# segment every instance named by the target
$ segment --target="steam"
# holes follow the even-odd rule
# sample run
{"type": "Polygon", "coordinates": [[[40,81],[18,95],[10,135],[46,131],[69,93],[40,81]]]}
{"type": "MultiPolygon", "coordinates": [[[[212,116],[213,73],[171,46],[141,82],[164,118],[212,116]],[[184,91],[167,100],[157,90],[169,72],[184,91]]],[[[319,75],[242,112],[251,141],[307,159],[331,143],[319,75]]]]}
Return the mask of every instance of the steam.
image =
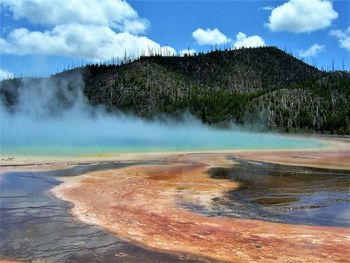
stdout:
{"type": "MultiPolygon", "coordinates": [[[[227,130],[215,129],[203,124],[192,116],[185,116],[184,121],[180,123],[171,121],[147,121],[120,113],[108,113],[101,107],[94,107],[89,104],[83,94],[84,83],[81,75],[77,73],[64,78],[53,77],[38,80],[28,79],[22,79],[18,91],[17,103],[10,107],[6,104],[3,96],[0,103],[1,123],[1,154],[87,154],[130,151],[136,152],[143,151],[173,151],[215,150],[245,148],[289,148],[300,147],[301,143],[305,147],[314,147],[316,143],[311,141],[307,142],[275,135],[267,134],[248,133],[237,127],[227,130]]],[[[3,82],[1,89],[4,89],[3,82]]]]}

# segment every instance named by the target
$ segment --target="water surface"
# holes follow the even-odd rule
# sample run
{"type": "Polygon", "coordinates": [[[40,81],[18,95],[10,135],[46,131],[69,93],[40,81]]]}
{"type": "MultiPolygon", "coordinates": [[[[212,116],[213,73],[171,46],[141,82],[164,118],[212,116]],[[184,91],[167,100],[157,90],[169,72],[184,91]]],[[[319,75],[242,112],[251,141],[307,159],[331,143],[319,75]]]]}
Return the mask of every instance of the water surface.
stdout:
{"type": "Polygon", "coordinates": [[[229,179],[240,182],[239,189],[227,192],[222,198],[217,198],[213,200],[213,208],[209,210],[202,207],[196,207],[196,210],[211,216],[223,216],[258,219],[285,223],[330,226],[335,226],[350,227],[350,171],[300,167],[265,163],[263,162],[248,161],[233,157],[231,158],[238,163],[231,168],[213,168],[209,172],[212,177],[217,178],[229,179]]]}
{"type": "Polygon", "coordinates": [[[179,129],[172,130],[164,127],[165,131],[155,130],[153,133],[140,131],[137,133],[131,131],[129,135],[125,134],[121,137],[116,134],[101,138],[92,136],[82,137],[77,136],[74,140],[67,140],[62,137],[43,138],[39,140],[40,137],[33,138],[24,136],[14,138],[10,136],[5,136],[2,141],[2,154],[9,155],[36,155],[41,156],[45,155],[56,156],[84,156],[100,154],[126,153],[143,152],[171,152],[192,151],[229,150],[252,149],[307,149],[322,148],[326,146],[326,143],[315,139],[298,137],[285,136],[277,134],[272,134],[241,132],[227,130],[209,129],[207,128],[202,130],[197,128],[179,129]]]}

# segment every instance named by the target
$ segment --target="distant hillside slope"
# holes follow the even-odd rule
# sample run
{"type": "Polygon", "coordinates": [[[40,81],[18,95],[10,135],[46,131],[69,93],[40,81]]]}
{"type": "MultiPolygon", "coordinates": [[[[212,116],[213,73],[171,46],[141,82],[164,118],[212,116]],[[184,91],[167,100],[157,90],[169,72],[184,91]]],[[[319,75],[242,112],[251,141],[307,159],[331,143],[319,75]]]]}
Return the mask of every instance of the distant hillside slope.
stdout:
{"type": "MultiPolygon", "coordinates": [[[[162,113],[175,117],[179,117],[185,112],[189,112],[209,124],[225,125],[231,121],[242,124],[257,124],[270,129],[286,131],[313,131],[331,133],[350,134],[350,74],[345,72],[324,73],[313,67],[274,47],[262,47],[227,51],[215,51],[210,53],[184,57],[144,57],[136,61],[117,66],[93,65],[61,73],[52,77],[57,82],[62,81],[78,71],[82,73],[85,84],[83,92],[92,105],[103,105],[109,111],[122,111],[135,114],[145,118],[151,118],[162,113]]],[[[20,80],[13,80],[3,81],[0,88],[0,96],[9,109],[15,104],[20,80]]]]}

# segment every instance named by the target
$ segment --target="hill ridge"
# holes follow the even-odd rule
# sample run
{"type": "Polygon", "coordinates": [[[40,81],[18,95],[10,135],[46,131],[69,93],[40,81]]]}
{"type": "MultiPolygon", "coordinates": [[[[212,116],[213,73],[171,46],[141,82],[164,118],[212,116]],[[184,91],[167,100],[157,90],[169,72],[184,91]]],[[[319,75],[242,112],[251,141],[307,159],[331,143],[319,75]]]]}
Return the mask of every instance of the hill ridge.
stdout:
{"type": "MultiPolygon", "coordinates": [[[[65,79],[77,72],[82,73],[84,82],[83,92],[90,104],[103,106],[109,111],[121,111],[134,114],[144,118],[152,118],[160,114],[164,114],[177,118],[187,111],[208,124],[225,125],[231,122],[242,124],[260,124],[269,129],[284,131],[311,131],[331,133],[350,134],[350,74],[346,72],[338,72],[328,73],[311,66],[275,47],[261,47],[222,51],[214,51],[209,53],[180,57],[166,57],[160,56],[142,57],[137,60],[119,65],[90,65],[57,74],[50,78],[55,80],[65,79]]],[[[1,81],[0,95],[4,104],[10,106],[15,104],[17,95],[14,88],[16,80],[1,81]]]]}

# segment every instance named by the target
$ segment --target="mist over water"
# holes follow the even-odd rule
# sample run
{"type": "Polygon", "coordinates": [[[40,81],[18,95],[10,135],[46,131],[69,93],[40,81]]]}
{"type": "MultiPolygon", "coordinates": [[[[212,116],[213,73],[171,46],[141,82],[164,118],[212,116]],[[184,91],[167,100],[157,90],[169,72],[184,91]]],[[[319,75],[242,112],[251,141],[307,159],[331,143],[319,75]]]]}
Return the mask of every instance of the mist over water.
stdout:
{"type": "Polygon", "coordinates": [[[0,106],[1,118],[1,154],[59,155],[72,155],[106,153],[123,152],[176,151],[218,150],[239,149],[248,149],[299,148],[322,147],[321,143],[315,140],[308,140],[273,134],[248,132],[244,127],[232,126],[231,130],[216,129],[203,124],[191,116],[185,116],[183,122],[165,121],[146,121],[135,117],[122,114],[108,113],[100,107],[93,107],[88,104],[82,92],[84,86],[81,74],[74,74],[64,79],[43,79],[39,81],[23,80],[20,87],[16,104],[11,107],[5,107],[4,98],[1,98],[0,106]]]}

